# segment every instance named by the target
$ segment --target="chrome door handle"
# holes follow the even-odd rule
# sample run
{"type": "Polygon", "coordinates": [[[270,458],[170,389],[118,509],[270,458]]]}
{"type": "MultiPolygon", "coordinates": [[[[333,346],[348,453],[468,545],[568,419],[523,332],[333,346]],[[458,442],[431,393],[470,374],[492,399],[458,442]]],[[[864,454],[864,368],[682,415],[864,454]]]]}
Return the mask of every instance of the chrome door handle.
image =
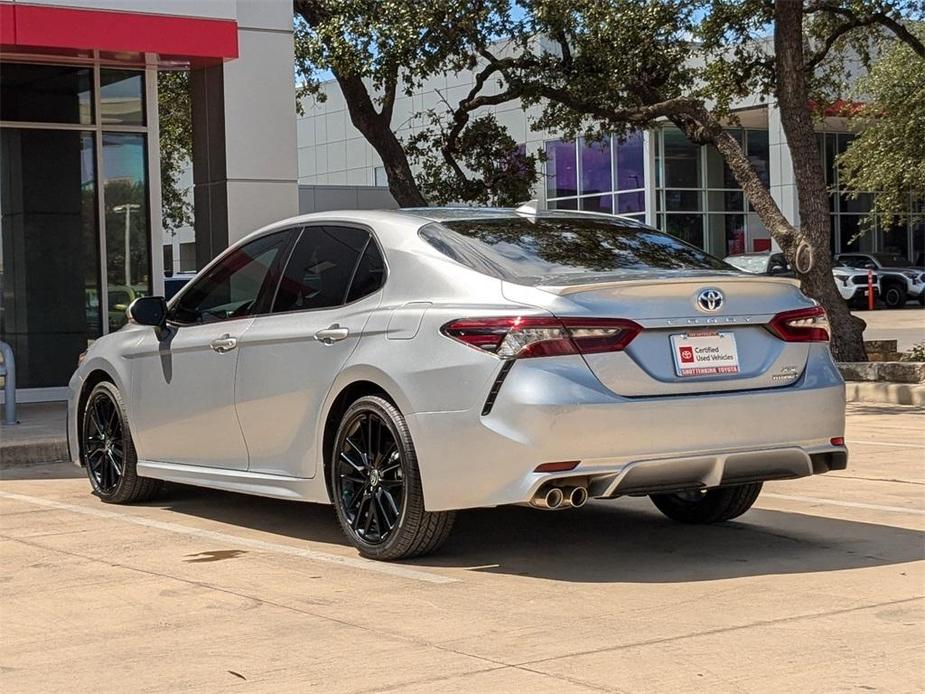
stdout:
{"type": "Polygon", "coordinates": [[[221,337],[213,340],[210,344],[211,349],[220,354],[229,352],[235,349],[237,345],[237,339],[226,334],[221,337]]]}
{"type": "Polygon", "coordinates": [[[349,334],[349,330],[336,324],[335,324],[327,328],[317,331],[314,335],[315,339],[326,345],[330,345],[338,341],[344,340],[349,334]]]}

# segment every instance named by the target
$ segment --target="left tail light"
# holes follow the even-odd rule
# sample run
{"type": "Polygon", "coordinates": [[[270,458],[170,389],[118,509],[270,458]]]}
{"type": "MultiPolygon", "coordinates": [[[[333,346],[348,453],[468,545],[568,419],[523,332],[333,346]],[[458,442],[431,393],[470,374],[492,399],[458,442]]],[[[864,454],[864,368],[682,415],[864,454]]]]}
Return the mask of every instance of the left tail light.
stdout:
{"type": "Polygon", "coordinates": [[[641,331],[642,327],[632,321],[623,319],[601,318],[564,318],[529,316],[507,317],[464,318],[452,321],[442,326],[441,333],[470,346],[492,353],[504,358],[524,358],[622,351],[641,331]]]}
{"type": "Polygon", "coordinates": [[[770,331],[786,342],[828,342],[830,338],[829,324],[825,310],[820,305],[807,308],[794,310],[779,313],[769,322],[768,327],[770,331]]]}

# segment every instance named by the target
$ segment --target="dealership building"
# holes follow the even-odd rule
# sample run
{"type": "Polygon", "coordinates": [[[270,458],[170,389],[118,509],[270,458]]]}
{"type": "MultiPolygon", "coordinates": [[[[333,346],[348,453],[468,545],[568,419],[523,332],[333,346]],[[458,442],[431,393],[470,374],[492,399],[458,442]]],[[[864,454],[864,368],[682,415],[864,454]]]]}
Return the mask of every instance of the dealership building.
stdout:
{"type": "MultiPolygon", "coordinates": [[[[545,174],[532,194],[542,208],[609,212],[633,217],[673,233],[717,256],[767,250],[772,246],[769,234],[750,206],[721,156],[712,146],[697,146],[669,124],[622,139],[612,137],[601,142],[563,141],[557,134],[532,128],[530,122],[539,114],[535,109],[525,113],[518,101],[474,112],[473,117],[490,110],[516,141],[525,145],[528,151],[546,153],[545,174]]],[[[365,199],[380,204],[368,190],[385,191],[385,172],[374,150],[351,124],[343,97],[335,81],[324,83],[325,102],[306,100],[298,124],[298,167],[303,211],[364,204],[365,199]]],[[[831,194],[831,245],[833,252],[856,250],[893,252],[914,260],[925,250],[925,222],[892,229],[879,224],[873,233],[859,235],[862,220],[870,208],[872,195],[851,199],[840,186],[834,160],[853,138],[845,118],[830,116],[819,119],[818,134],[819,147],[831,194]]],[[[737,105],[738,124],[730,128],[786,216],[796,223],[799,218],[793,167],[777,108],[756,98],[737,105]]],[[[473,88],[474,74],[466,71],[429,80],[414,95],[396,98],[393,126],[401,137],[408,137],[423,127],[423,112],[445,108],[444,103],[457,104],[473,88]]]]}
{"type": "Polygon", "coordinates": [[[0,339],[12,345],[16,359],[20,401],[62,398],[78,357],[91,341],[123,324],[126,304],[136,296],[164,291],[164,261],[158,140],[157,70],[190,69],[191,78],[196,228],[194,254],[198,267],[246,232],[298,211],[293,82],[292,2],[288,0],[71,0],[66,6],[42,0],[0,0],[0,202],[2,237],[0,245],[0,339]]]}

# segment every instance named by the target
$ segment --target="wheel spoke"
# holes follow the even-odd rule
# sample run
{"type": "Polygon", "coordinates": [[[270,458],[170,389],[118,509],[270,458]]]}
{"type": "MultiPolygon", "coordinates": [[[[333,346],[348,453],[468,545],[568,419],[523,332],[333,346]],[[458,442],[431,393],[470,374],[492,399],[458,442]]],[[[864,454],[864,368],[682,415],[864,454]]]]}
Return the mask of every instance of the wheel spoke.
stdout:
{"type": "Polygon", "coordinates": [[[110,452],[109,458],[113,471],[115,474],[115,479],[118,480],[122,475],[122,467],[120,462],[114,454],[110,452]]]}
{"type": "Polygon", "coordinates": [[[357,464],[344,452],[340,452],[340,459],[345,462],[349,465],[357,472],[361,475],[367,476],[367,472],[365,467],[357,464]]]}

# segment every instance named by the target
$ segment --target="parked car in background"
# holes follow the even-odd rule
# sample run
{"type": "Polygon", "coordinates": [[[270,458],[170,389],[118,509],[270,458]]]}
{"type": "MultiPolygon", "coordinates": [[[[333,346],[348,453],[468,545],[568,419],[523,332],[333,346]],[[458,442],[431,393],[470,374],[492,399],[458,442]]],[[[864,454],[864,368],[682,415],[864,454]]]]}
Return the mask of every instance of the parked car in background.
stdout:
{"type": "Polygon", "coordinates": [[[794,277],[793,272],[782,253],[757,252],[755,253],[739,254],[727,256],[724,260],[729,264],[748,273],[785,277],[794,277]]]}
{"type": "Polygon", "coordinates": [[[880,277],[882,301],[889,308],[900,308],[910,300],[914,300],[925,306],[925,268],[913,265],[905,258],[896,254],[874,253],[843,253],[835,256],[835,264],[858,269],[874,269],[880,277]]]}
{"type": "MultiPolygon", "coordinates": [[[[835,266],[832,271],[836,281],[836,285],[842,297],[854,308],[866,308],[870,306],[868,297],[870,280],[867,269],[863,270],[856,269],[845,266],[835,266]]],[[[878,272],[874,271],[872,281],[875,303],[881,295],[881,286],[878,272]]]]}
{"type": "MultiPolygon", "coordinates": [[[[763,252],[727,256],[724,260],[729,264],[748,273],[785,277],[795,277],[793,272],[782,253],[763,252]]],[[[863,308],[868,307],[868,277],[867,270],[857,270],[843,266],[833,267],[833,274],[840,294],[852,307],[863,308]]],[[[875,302],[879,295],[880,287],[878,275],[875,271],[874,276],[874,286],[875,302]]]]}
{"type": "Polygon", "coordinates": [[[169,481],[292,500],[332,503],[347,540],[369,558],[396,559],[432,552],[448,537],[457,509],[524,503],[545,510],[580,508],[588,500],[647,495],[668,518],[687,523],[717,523],[741,516],[756,502],[764,481],[797,478],[846,468],[844,383],[831,357],[826,312],[788,279],[745,274],[668,234],[626,218],[578,212],[464,208],[326,212],[288,219],[252,233],[221,254],[167,305],[161,297],[139,298],[131,307],[132,324],[93,343],[70,382],[68,429],[73,461],[85,466],[94,493],[106,503],[147,500],[169,481]]]}
{"type": "Polygon", "coordinates": [[[164,282],[165,290],[164,297],[166,301],[170,301],[184,286],[196,276],[196,272],[184,272],[180,273],[174,273],[170,275],[165,275],[164,282]]]}

